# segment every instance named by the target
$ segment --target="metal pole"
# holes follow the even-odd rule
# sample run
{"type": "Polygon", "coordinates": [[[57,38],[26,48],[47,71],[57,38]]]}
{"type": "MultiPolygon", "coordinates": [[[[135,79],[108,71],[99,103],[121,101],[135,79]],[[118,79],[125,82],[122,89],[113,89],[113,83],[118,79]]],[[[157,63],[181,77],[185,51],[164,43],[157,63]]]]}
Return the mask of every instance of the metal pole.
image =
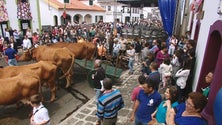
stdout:
{"type": "MultiPolygon", "coordinates": [[[[66,3],[64,3],[64,11],[66,15],[66,3]]],[[[64,18],[64,26],[66,23],[66,17],[62,17],[64,18]]]]}

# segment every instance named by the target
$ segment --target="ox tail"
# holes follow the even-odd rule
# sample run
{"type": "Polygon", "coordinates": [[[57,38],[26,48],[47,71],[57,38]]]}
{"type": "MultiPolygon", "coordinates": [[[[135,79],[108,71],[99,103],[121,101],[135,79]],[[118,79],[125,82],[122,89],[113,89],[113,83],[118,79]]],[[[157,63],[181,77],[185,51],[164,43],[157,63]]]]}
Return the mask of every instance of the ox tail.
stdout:
{"type": "Polygon", "coordinates": [[[42,86],[40,78],[38,78],[39,80],[39,93],[43,98],[42,93],[42,86]]]}
{"type": "Polygon", "coordinates": [[[72,69],[75,61],[75,57],[74,54],[70,54],[72,55],[72,62],[69,68],[66,73],[62,74],[64,75],[58,78],[61,79],[62,79],[68,75],[72,69]]]}

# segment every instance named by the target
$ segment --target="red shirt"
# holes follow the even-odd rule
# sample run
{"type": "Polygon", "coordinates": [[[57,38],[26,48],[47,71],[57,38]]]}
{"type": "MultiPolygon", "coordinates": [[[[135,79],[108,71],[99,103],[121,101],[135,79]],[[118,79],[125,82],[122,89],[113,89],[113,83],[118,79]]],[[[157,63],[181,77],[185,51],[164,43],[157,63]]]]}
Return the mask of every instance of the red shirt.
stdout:
{"type": "Polygon", "coordinates": [[[138,95],[140,90],[143,88],[139,86],[138,86],[134,88],[132,94],[131,95],[131,99],[132,101],[136,101],[138,95]]]}

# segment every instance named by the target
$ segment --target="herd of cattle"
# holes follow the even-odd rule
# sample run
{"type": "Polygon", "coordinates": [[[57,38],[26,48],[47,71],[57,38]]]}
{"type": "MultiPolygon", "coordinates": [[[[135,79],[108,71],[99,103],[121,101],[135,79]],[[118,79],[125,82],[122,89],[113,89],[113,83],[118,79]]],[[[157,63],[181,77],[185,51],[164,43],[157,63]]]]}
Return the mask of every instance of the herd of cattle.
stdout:
{"type": "Polygon", "coordinates": [[[41,87],[46,84],[50,89],[51,93],[50,101],[54,101],[56,96],[56,86],[55,82],[57,75],[58,69],[62,71],[63,75],[59,77],[60,79],[65,77],[67,81],[66,87],[69,87],[72,81],[73,69],[75,59],[92,59],[96,51],[96,45],[90,42],[76,43],[72,43],[58,42],[60,43],[53,44],[49,46],[39,46],[23,52],[18,61],[26,61],[35,60],[38,62],[31,64],[19,66],[8,66],[0,69],[0,84],[1,82],[0,89],[0,105],[5,105],[14,104],[23,100],[27,101],[30,96],[34,94],[41,93],[41,87]]]}

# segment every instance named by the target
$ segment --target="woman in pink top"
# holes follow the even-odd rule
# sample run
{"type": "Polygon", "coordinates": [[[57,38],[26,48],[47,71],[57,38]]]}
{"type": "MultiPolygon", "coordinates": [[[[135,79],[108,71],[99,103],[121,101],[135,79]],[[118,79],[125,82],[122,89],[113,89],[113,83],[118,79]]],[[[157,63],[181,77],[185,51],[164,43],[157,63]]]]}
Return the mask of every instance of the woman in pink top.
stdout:
{"type": "Polygon", "coordinates": [[[136,101],[137,97],[138,94],[142,87],[142,84],[144,84],[145,80],[146,79],[144,75],[140,75],[138,78],[139,85],[133,89],[131,96],[131,99],[134,103],[136,101]]]}
{"type": "Polygon", "coordinates": [[[33,45],[38,44],[39,37],[37,33],[35,32],[34,32],[32,37],[33,43],[33,45]]]}
{"type": "Polygon", "coordinates": [[[168,53],[167,52],[167,46],[166,45],[162,45],[161,47],[162,49],[157,53],[156,57],[156,61],[158,64],[159,67],[162,62],[163,62],[164,58],[170,57],[168,53]]]}

